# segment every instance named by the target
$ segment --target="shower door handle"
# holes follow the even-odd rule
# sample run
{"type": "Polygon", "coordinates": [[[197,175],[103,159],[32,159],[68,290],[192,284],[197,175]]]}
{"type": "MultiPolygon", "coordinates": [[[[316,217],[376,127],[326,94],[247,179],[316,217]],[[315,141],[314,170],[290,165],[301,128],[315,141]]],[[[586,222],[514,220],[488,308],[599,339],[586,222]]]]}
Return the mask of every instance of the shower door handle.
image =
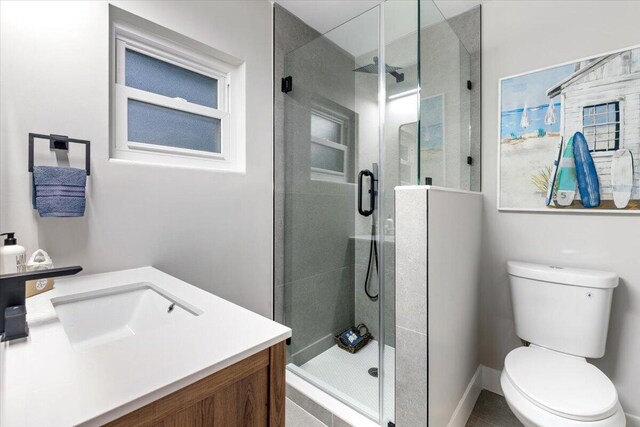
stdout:
{"type": "Polygon", "coordinates": [[[372,215],[374,211],[375,205],[375,182],[376,180],[374,174],[369,170],[366,169],[359,172],[358,177],[358,211],[361,215],[366,217],[372,215]],[[370,177],[370,187],[368,191],[369,195],[370,203],[370,207],[367,211],[363,209],[363,177],[370,177]]]}

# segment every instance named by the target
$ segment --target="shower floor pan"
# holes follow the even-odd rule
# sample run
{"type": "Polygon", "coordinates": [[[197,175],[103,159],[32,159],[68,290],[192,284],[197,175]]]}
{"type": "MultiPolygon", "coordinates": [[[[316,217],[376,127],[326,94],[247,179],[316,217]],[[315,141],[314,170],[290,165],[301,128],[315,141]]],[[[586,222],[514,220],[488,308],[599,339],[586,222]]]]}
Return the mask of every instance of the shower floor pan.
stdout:
{"type": "MultiPolygon", "coordinates": [[[[359,411],[374,419],[378,419],[378,379],[369,374],[368,370],[373,367],[378,367],[378,343],[374,340],[358,352],[354,354],[348,353],[335,345],[307,362],[301,366],[289,364],[289,369],[335,396],[348,403],[359,411]]],[[[395,381],[395,348],[385,345],[384,382],[385,403],[384,426],[389,421],[393,421],[395,409],[394,389],[395,381]]]]}

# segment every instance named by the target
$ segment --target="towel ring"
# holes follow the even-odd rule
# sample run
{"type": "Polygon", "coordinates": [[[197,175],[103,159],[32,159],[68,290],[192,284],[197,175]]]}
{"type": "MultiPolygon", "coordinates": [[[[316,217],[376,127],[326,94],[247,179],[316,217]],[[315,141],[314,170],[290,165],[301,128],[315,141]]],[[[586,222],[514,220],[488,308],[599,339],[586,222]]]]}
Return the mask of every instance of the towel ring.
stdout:
{"type": "Polygon", "coordinates": [[[36,138],[50,141],[50,150],[69,150],[69,143],[77,143],[85,145],[85,170],[88,177],[90,174],[90,141],[72,138],[62,135],[48,135],[32,133],[29,133],[29,145],[28,168],[28,172],[33,172],[34,164],[34,142],[36,138]]]}

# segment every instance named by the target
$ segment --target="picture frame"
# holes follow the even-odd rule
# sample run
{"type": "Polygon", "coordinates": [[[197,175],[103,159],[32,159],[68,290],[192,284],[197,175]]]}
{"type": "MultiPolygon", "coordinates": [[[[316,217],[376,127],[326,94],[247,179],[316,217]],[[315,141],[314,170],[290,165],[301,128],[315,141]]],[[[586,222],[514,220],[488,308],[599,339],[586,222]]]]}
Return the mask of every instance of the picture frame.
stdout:
{"type": "Polygon", "coordinates": [[[502,78],[498,82],[499,97],[497,207],[499,211],[513,212],[612,213],[640,214],[640,44],[609,52],[502,78]]]}

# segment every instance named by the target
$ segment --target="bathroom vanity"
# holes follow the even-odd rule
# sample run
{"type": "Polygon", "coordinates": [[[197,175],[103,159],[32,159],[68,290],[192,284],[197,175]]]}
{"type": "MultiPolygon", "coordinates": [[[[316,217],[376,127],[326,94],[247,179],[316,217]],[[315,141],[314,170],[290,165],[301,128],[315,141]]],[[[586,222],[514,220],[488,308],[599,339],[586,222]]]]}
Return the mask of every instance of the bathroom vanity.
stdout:
{"type": "Polygon", "coordinates": [[[279,343],[203,379],[107,424],[109,427],[148,426],[160,425],[165,426],[284,426],[284,401],[285,397],[284,360],[284,343],[279,343]]]}
{"type": "Polygon", "coordinates": [[[45,425],[50,426],[100,425],[117,426],[185,426],[216,425],[284,426],[285,356],[284,340],[292,335],[290,329],[150,267],[145,268],[56,280],[55,290],[27,299],[27,318],[30,330],[29,338],[0,344],[0,424],[4,427],[45,425]]]}

